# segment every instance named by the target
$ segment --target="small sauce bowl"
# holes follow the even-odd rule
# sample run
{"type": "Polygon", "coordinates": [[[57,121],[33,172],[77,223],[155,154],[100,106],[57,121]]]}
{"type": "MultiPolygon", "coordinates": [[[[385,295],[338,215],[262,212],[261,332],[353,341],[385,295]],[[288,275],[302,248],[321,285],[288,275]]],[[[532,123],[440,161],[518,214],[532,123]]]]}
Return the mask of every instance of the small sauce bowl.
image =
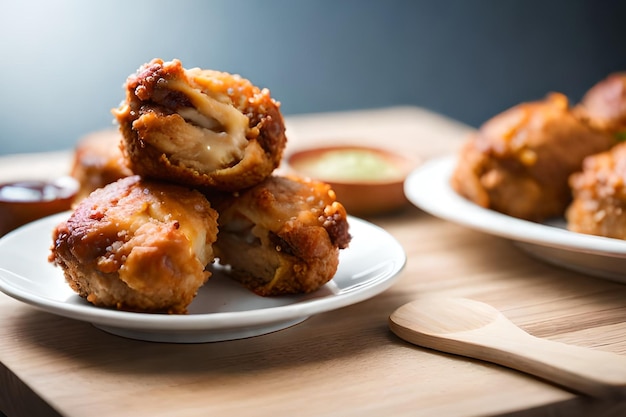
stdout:
{"type": "Polygon", "coordinates": [[[74,198],[79,188],[78,182],[70,177],[61,177],[50,181],[42,180],[26,180],[0,184],[0,236],[22,225],[43,217],[70,209],[74,198]]]}
{"type": "Polygon", "coordinates": [[[400,208],[408,203],[403,190],[403,184],[407,175],[415,167],[415,162],[406,157],[384,149],[357,145],[340,145],[298,150],[285,157],[288,170],[297,175],[307,177],[328,183],[333,189],[337,196],[337,200],[343,204],[349,214],[360,216],[368,216],[386,213],[400,208]]]}

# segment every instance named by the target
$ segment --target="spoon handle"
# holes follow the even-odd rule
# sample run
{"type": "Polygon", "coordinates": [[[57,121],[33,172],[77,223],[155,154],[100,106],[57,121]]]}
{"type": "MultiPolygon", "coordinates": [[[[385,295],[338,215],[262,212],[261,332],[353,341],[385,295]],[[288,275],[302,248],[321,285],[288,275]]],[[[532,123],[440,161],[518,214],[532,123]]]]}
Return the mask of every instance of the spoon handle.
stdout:
{"type": "Polygon", "coordinates": [[[425,334],[403,329],[397,329],[404,333],[399,336],[412,343],[442,351],[479,359],[512,368],[539,377],[575,391],[599,398],[620,398],[626,394],[626,357],[608,352],[595,350],[534,337],[514,325],[502,315],[482,328],[445,334],[425,334]]]}
{"type": "MultiPolygon", "coordinates": [[[[505,353],[510,352],[511,362],[518,362],[527,372],[578,392],[599,398],[621,398],[626,394],[626,358],[609,352],[594,350],[582,347],[539,338],[528,335],[524,343],[509,347],[505,345],[506,350],[500,350],[505,353]]],[[[502,361],[507,361],[506,354],[502,361]]]]}

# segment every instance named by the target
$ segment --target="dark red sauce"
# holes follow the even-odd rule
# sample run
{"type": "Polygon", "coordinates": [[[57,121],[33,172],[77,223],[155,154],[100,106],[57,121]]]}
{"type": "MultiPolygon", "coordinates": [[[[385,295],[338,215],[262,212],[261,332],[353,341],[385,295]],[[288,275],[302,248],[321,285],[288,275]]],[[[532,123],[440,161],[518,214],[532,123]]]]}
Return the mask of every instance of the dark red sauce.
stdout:
{"type": "Polygon", "coordinates": [[[59,199],[64,199],[75,194],[76,188],[71,188],[61,183],[53,183],[42,181],[21,181],[19,182],[9,183],[0,185],[0,200],[6,202],[44,202],[59,199]]]}
{"type": "Polygon", "coordinates": [[[0,184],[0,236],[22,225],[42,217],[70,209],[74,197],[78,189],[78,183],[73,178],[63,177],[52,181],[29,180],[0,184]]]}

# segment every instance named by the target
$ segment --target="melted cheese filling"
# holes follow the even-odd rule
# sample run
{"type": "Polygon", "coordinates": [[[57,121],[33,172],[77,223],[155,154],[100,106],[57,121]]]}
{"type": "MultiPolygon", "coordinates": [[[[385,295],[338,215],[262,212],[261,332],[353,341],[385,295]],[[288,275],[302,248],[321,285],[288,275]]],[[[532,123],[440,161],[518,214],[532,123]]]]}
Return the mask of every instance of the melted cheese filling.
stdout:
{"type": "Polygon", "coordinates": [[[209,92],[198,90],[181,81],[177,80],[168,82],[168,88],[179,91],[186,95],[192,103],[193,107],[183,107],[175,110],[192,127],[181,133],[180,137],[173,138],[169,141],[161,141],[159,147],[165,152],[169,154],[172,161],[194,168],[202,172],[208,172],[225,168],[234,165],[242,159],[248,142],[246,136],[249,124],[248,118],[237,109],[225,100],[219,100],[220,97],[212,97],[209,92]]]}

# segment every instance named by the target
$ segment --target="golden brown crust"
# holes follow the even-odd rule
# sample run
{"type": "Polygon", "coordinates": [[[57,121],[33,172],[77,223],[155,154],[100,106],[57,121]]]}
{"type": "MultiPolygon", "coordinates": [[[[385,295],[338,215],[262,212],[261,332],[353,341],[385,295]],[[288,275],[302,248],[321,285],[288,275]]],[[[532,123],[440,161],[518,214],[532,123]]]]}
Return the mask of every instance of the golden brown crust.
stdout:
{"type": "Polygon", "coordinates": [[[68,220],[58,225],[54,232],[50,260],[62,268],[69,284],[79,295],[95,305],[133,311],[150,312],[185,313],[200,286],[208,279],[209,275],[205,268],[213,259],[212,246],[217,234],[217,214],[201,193],[178,186],[145,181],[136,176],[124,178],[95,191],[78,205],[68,220]]]}
{"type": "Polygon", "coordinates": [[[537,221],[554,216],[562,216],[571,199],[568,176],[580,168],[585,156],[609,149],[614,142],[612,137],[592,128],[575,116],[570,110],[567,97],[554,92],[541,101],[520,104],[490,119],[463,146],[458,163],[450,183],[458,193],[480,205],[515,217],[537,221]]]}
{"type": "Polygon", "coordinates": [[[569,178],[574,198],[566,213],[567,226],[570,231],[621,239],[626,239],[626,143],[622,143],[615,146],[611,150],[587,157],[584,161],[582,171],[574,174],[569,178]]]}
{"type": "Polygon", "coordinates": [[[339,263],[339,250],[347,247],[350,239],[346,212],[328,185],[320,182],[291,177],[272,176],[253,188],[234,194],[213,197],[214,204],[220,215],[220,234],[215,245],[216,254],[221,264],[231,265],[231,275],[257,294],[264,296],[297,293],[307,293],[317,290],[334,276],[339,263]]]}
{"type": "Polygon", "coordinates": [[[595,128],[608,134],[616,136],[620,140],[626,140],[626,72],[617,73],[611,74],[588,90],[581,101],[574,110],[577,115],[595,128]]]}
{"type": "Polygon", "coordinates": [[[119,179],[133,174],[126,165],[120,147],[121,135],[117,130],[111,129],[94,132],[80,139],[77,144],[74,151],[74,158],[70,174],[79,182],[80,188],[74,201],[79,201],[86,197],[93,191],[119,179]]]}
{"type": "Polygon", "coordinates": [[[113,112],[119,123],[123,138],[122,149],[130,163],[132,171],[142,176],[229,191],[250,187],[267,178],[280,163],[286,142],[284,121],[279,109],[280,104],[272,99],[267,89],[262,90],[239,76],[217,71],[196,69],[185,70],[179,60],[165,62],[155,58],[128,78],[126,85],[127,94],[125,103],[113,112]]]}

